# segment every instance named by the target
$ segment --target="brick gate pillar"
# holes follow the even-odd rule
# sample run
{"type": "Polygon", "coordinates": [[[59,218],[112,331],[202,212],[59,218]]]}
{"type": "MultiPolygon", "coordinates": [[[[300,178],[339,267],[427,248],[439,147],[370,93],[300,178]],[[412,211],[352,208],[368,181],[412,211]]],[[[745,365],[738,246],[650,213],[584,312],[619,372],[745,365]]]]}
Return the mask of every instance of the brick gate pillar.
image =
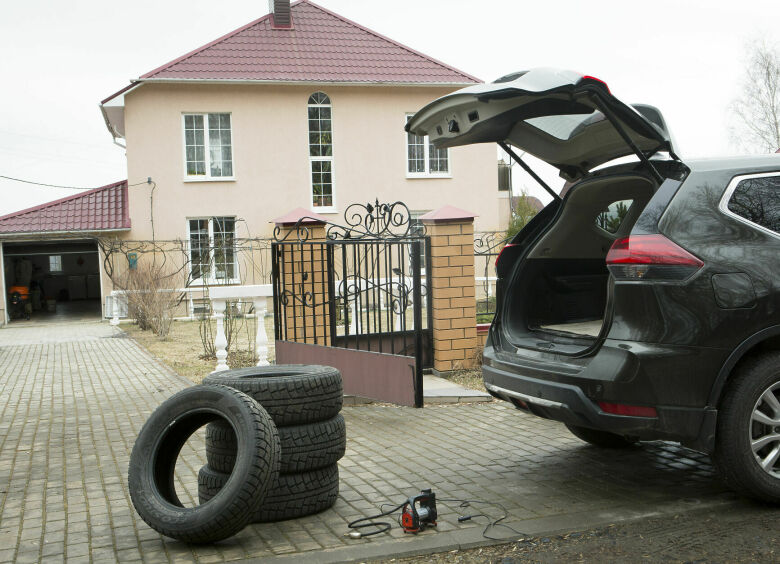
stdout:
{"type": "Polygon", "coordinates": [[[330,315],[328,305],[330,298],[326,238],[326,218],[300,207],[273,221],[279,229],[277,237],[281,242],[282,258],[279,262],[281,291],[288,290],[288,304],[277,313],[283,317],[283,322],[286,329],[286,340],[308,344],[330,345],[330,315]],[[304,304],[303,300],[310,301],[313,307],[304,304]]]}
{"type": "Polygon", "coordinates": [[[431,239],[431,262],[427,273],[431,277],[433,325],[433,372],[445,372],[462,368],[473,368],[476,364],[476,354],[479,349],[476,328],[476,312],[473,228],[474,214],[452,206],[445,206],[420,217],[431,239]]]}

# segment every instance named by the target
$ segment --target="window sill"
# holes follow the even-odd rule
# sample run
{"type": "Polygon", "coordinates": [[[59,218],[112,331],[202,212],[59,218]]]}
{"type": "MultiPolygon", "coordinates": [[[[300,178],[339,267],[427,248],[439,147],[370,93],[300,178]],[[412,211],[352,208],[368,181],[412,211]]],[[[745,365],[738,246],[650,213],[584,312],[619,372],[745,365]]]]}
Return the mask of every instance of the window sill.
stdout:
{"type": "Polygon", "coordinates": [[[313,213],[322,214],[338,214],[339,212],[337,208],[333,206],[325,207],[316,207],[312,206],[311,210],[313,213]]]}
{"type": "Polygon", "coordinates": [[[190,177],[186,176],[183,178],[183,182],[188,183],[193,183],[212,182],[210,183],[219,182],[235,182],[237,178],[233,177],[190,177]]]}
{"type": "Polygon", "coordinates": [[[406,176],[407,179],[452,179],[452,173],[442,174],[415,173],[407,173],[406,176]]]}
{"type": "Polygon", "coordinates": [[[193,281],[186,287],[191,288],[198,288],[218,286],[223,286],[242,285],[240,279],[222,280],[208,280],[198,279],[193,281]]]}

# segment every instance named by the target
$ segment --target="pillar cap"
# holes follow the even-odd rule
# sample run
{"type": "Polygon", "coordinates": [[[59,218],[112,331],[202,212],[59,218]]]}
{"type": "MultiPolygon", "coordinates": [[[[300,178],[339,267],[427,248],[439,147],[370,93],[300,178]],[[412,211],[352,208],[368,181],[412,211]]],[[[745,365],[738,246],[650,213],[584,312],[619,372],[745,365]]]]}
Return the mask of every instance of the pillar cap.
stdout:
{"type": "Polygon", "coordinates": [[[427,213],[417,218],[425,223],[435,223],[452,222],[469,220],[473,220],[478,215],[473,213],[451,205],[445,205],[445,206],[427,213]]]}
{"type": "Polygon", "coordinates": [[[322,224],[327,223],[328,219],[310,210],[300,207],[298,207],[284,215],[270,221],[270,223],[274,223],[277,225],[283,226],[296,225],[299,221],[303,224],[322,224]]]}

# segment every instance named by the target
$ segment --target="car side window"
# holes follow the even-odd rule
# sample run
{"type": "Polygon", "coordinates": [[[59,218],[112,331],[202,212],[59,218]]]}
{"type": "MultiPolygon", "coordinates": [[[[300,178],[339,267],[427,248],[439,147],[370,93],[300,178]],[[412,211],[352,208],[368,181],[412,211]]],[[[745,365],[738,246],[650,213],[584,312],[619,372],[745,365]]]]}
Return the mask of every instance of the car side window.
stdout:
{"type": "Polygon", "coordinates": [[[772,176],[744,179],[738,183],[728,203],[728,210],[752,223],[780,234],[780,176],[772,176]]]}
{"type": "Polygon", "coordinates": [[[613,202],[603,211],[596,217],[596,225],[602,229],[612,234],[616,233],[626,216],[634,200],[621,200],[613,202]]]}

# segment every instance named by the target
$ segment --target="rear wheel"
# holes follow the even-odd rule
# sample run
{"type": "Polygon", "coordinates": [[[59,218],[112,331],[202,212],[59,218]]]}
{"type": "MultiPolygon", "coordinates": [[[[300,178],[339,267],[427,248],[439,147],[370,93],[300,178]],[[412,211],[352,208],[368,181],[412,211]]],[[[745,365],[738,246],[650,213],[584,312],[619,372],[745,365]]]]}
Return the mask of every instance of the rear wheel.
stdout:
{"type": "Polygon", "coordinates": [[[743,494],[773,503],[780,503],[780,353],[771,353],[752,358],[739,368],[733,381],[727,388],[719,411],[716,444],[713,460],[722,477],[730,487],[743,494]]]}
{"type": "Polygon", "coordinates": [[[596,446],[603,448],[625,448],[634,445],[637,441],[637,439],[626,437],[616,434],[604,431],[597,430],[579,426],[566,424],[566,426],[572,434],[584,441],[596,446]]]}

